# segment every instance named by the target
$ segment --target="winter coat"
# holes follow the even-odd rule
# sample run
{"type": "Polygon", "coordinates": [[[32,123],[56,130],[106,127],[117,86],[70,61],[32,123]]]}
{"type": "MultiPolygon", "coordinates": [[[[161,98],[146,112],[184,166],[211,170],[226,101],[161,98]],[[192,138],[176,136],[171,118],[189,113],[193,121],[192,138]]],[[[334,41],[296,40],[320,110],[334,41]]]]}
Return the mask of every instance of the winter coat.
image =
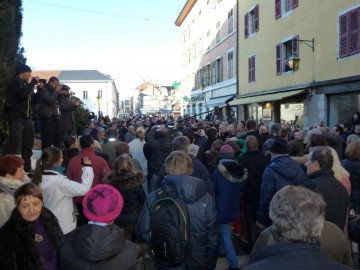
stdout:
{"type": "Polygon", "coordinates": [[[21,78],[15,77],[17,78],[13,78],[9,85],[7,94],[6,99],[6,111],[8,116],[15,116],[25,118],[31,118],[31,110],[32,98],[34,94],[33,90],[38,81],[34,79],[29,83],[20,79],[21,78]]]}
{"type": "MultiPolygon", "coordinates": [[[[352,255],[349,242],[343,231],[334,224],[330,222],[325,221],[323,229],[321,233],[320,242],[320,253],[326,257],[336,261],[344,265],[353,266],[352,255]]],[[[275,230],[274,226],[270,226],[260,234],[251,252],[250,256],[257,252],[261,249],[274,244],[281,242],[279,235],[275,230]]]]}
{"type": "MultiPolygon", "coordinates": [[[[81,159],[88,157],[91,162],[94,174],[94,179],[92,185],[92,187],[98,184],[100,184],[102,179],[111,171],[106,161],[102,157],[96,156],[94,148],[90,147],[82,149],[80,154],[71,159],[68,165],[66,172],[66,176],[74,181],[81,183],[82,181],[82,170],[81,159]]],[[[79,204],[82,202],[82,197],[76,197],[75,202],[79,204]]]]}
{"type": "MultiPolygon", "coordinates": [[[[4,225],[0,230],[0,269],[5,270],[19,269],[36,270],[42,269],[40,256],[38,254],[37,246],[35,240],[35,235],[33,227],[33,223],[24,220],[19,213],[17,209],[14,209],[9,220],[4,225]]],[[[39,218],[41,222],[44,226],[56,250],[58,256],[59,256],[61,247],[64,241],[64,237],[55,215],[50,211],[44,207],[43,208],[39,218]]]]}
{"type": "MultiPolygon", "coordinates": [[[[215,193],[214,192],[213,185],[209,172],[203,163],[200,162],[197,158],[190,154],[191,155],[189,155],[192,160],[192,172],[191,176],[193,176],[201,179],[206,182],[207,186],[207,191],[211,194],[215,193]]],[[[158,176],[157,181],[160,184],[163,180],[167,174],[166,173],[165,169],[165,165],[162,165],[158,176]]],[[[155,188],[160,188],[160,186],[159,186],[155,188]]]]}
{"type": "Polygon", "coordinates": [[[248,175],[247,180],[245,183],[246,187],[246,191],[244,193],[244,204],[246,205],[250,204],[253,205],[254,209],[257,209],[260,197],[260,191],[263,173],[270,161],[269,155],[266,155],[259,151],[246,151],[242,156],[238,158],[238,163],[248,170],[248,175]]]}
{"type": "Polygon", "coordinates": [[[80,152],[78,148],[70,148],[62,151],[63,155],[63,159],[62,168],[63,166],[66,170],[71,159],[76,156],[79,155],[80,152]]]}
{"type": "Polygon", "coordinates": [[[61,114],[60,109],[59,100],[58,102],[59,96],[59,92],[52,88],[52,86],[48,84],[47,83],[41,91],[40,96],[41,94],[41,99],[39,107],[39,113],[40,117],[47,119],[60,119],[61,114]]]}
{"type": "Polygon", "coordinates": [[[225,160],[223,158],[213,172],[212,176],[217,212],[218,213],[217,218],[219,224],[226,224],[232,222],[239,215],[240,211],[240,193],[245,191],[245,182],[244,182],[247,178],[247,170],[245,169],[234,160],[225,160]]]}
{"type": "Polygon", "coordinates": [[[286,270],[290,269],[305,270],[332,269],[331,270],[353,269],[321,255],[319,245],[314,245],[299,243],[294,243],[282,242],[277,244],[271,245],[265,248],[261,249],[250,257],[247,266],[242,270],[261,270],[265,269],[270,270],[286,270]]]}
{"type": "Polygon", "coordinates": [[[148,162],[146,158],[145,157],[143,149],[145,144],[145,143],[144,139],[142,142],[139,138],[136,138],[128,144],[129,146],[129,151],[131,155],[133,158],[134,159],[138,160],[141,165],[141,166],[144,176],[147,176],[148,166],[148,162]]]}
{"type": "Polygon", "coordinates": [[[272,158],[270,164],[266,167],[262,177],[262,181],[260,193],[260,198],[256,216],[256,220],[262,224],[266,225],[268,223],[267,219],[268,215],[270,202],[273,196],[276,192],[282,188],[287,185],[293,185],[296,179],[303,178],[305,177],[305,173],[298,163],[294,161],[287,155],[280,155],[272,158]]]}
{"type": "Polygon", "coordinates": [[[73,197],[85,195],[90,189],[93,181],[94,175],[92,167],[86,166],[81,169],[82,173],[82,182],[80,183],[70,180],[65,176],[53,170],[44,170],[42,178],[40,185],[43,194],[44,206],[51,210],[57,218],[64,234],[66,234],[72,231],[76,228],[76,221],[73,202],[73,197]]]}
{"type": "Polygon", "coordinates": [[[114,224],[105,226],[95,225],[84,225],[77,230],[73,238],[65,244],[61,250],[62,270],[79,269],[87,270],[90,269],[106,269],[110,270],[115,269],[130,270],[138,270],[145,269],[141,255],[139,246],[125,239],[124,232],[121,228],[114,224]]]}
{"type": "Polygon", "coordinates": [[[59,102],[61,114],[60,122],[61,124],[61,131],[64,132],[72,132],[75,128],[75,123],[73,111],[75,111],[76,110],[78,106],[71,102],[68,95],[60,94],[59,97],[59,102]]]}
{"type": "MultiPolygon", "coordinates": [[[[199,265],[203,266],[202,269],[214,269],[217,261],[217,253],[219,237],[219,229],[216,220],[216,208],[214,198],[207,191],[206,183],[202,180],[196,177],[181,175],[167,175],[162,183],[162,189],[166,192],[179,197],[185,201],[188,210],[190,223],[191,256],[194,261],[197,261],[199,265]]],[[[150,244],[150,209],[156,198],[156,192],[151,192],[147,198],[144,205],[135,228],[135,233],[138,240],[150,244]]]]}
{"type": "Polygon", "coordinates": [[[101,146],[102,150],[102,153],[107,155],[108,157],[107,161],[109,165],[110,168],[113,169],[115,168],[115,161],[117,156],[116,155],[116,145],[118,142],[118,140],[113,140],[115,141],[109,141],[105,143],[101,146]]]}
{"type": "Polygon", "coordinates": [[[0,227],[8,220],[12,212],[15,207],[14,197],[13,196],[17,188],[18,188],[24,184],[24,182],[18,181],[20,180],[4,177],[0,177],[0,227]]]}
{"type": "Polygon", "coordinates": [[[348,171],[350,175],[350,179],[351,185],[352,190],[360,190],[360,160],[350,160],[346,159],[341,161],[341,165],[348,171]]]}
{"type": "Polygon", "coordinates": [[[317,193],[321,194],[326,204],[325,215],[325,220],[333,223],[343,230],[347,219],[347,215],[350,199],[348,194],[343,184],[335,178],[333,171],[331,169],[325,170],[326,169],[316,171],[307,176],[307,178],[302,180],[298,180],[297,184],[305,187],[317,193]]]}
{"type": "Polygon", "coordinates": [[[145,201],[146,197],[144,190],[142,186],[143,178],[143,174],[139,172],[138,173],[126,172],[112,172],[103,179],[102,183],[111,185],[117,189],[121,194],[124,200],[124,203],[122,211],[118,218],[116,219],[115,223],[122,226],[131,225],[135,225],[142,208],[145,201]]]}

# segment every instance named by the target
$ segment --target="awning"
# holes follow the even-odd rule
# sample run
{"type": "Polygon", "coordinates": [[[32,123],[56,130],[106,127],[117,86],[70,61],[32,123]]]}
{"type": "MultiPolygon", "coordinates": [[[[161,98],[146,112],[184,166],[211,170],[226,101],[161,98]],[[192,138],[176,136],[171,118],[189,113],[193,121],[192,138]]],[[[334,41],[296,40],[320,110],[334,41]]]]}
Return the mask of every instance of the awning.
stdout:
{"type": "Polygon", "coordinates": [[[302,89],[300,90],[281,92],[275,93],[262,95],[247,97],[240,98],[236,98],[233,100],[228,103],[233,106],[238,105],[249,104],[261,102],[267,102],[279,100],[292,96],[299,94],[305,91],[302,89]]]}
{"type": "Polygon", "coordinates": [[[216,107],[217,106],[221,107],[226,106],[226,102],[235,96],[233,95],[227,95],[229,96],[225,96],[217,98],[212,98],[208,101],[207,101],[206,105],[209,106],[213,107],[212,106],[216,107]]]}

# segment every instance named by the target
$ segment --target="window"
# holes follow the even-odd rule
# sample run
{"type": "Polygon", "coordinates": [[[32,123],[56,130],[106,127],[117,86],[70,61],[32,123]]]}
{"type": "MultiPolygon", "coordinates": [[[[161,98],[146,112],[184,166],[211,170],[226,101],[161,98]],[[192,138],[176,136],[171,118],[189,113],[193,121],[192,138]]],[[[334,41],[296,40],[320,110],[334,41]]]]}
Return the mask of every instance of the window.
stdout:
{"type": "Polygon", "coordinates": [[[229,51],[227,54],[227,79],[230,79],[234,77],[234,53],[233,51],[229,51]]]}
{"type": "Polygon", "coordinates": [[[299,0],[275,0],[275,18],[278,19],[284,15],[285,14],[296,8],[299,4],[299,0]]]}
{"type": "Polygon", "coordinates": [[[341,58],[350,56],[356,54],[360,53],[360,7],[343,14],[339,18],[339,57],[341,58]]]}
{"type": "Polygon", "coordinates": [[[248,58],[248,80],[249,84],[251,82],[255,82],[255,55],[254,55],[248,58]]]}
{"type": "Polygon", "coordinates": [[[98,95],[96,96],[102,98],[102,90],[98,90],[98,95]]]}
{"type": "Polygon", "coordinates": [[[216,37],[216,43],[219,43],[220,41],[220,21],[218,21],[216,25],[217,30],[216,37]]]}
{"type": "Polygon", "coordinates": [[[211,82],[211,67],[209,63],[206,67],[205,83],[205,86],[210,86],[211,82]]]}
{"type": "Polygon", "coordinates": [[[292,69],[289,65],[289,59],[293,56],[299,56],[298,44],[299,36],[295,36],[290,39],[282,43],[276,45],[276,75],[280,75],[284,72],[292,71],[292,69]]]}
{"type": "Polygon", "coordinates": [[[221,57],[217,59],[216,58],[215,67],[215,83],[218,83],[222,81],[222,65],[223,67],[222,60],[223,58],[221,57]]]}
{"type": "Polygon", "coordinates": [[[233,32],[234,30],[234,20],[233,9],[231,9],[228,13],[227,29],[227,33],[229,34],[233,32]]]}
{"type": "Polygon", "coordinates": [[[88,98],[88,91],[83,91],[83,100],[87,100],[88,98]]]}
{"type": "Polygon", "coordinates": [[[248,38],[249,36],[254,34],[259,31],[259,5],[257,5],[247,13],[245,14],[244,23],[245,27],[244,32],[245,38],[248,38]]]}

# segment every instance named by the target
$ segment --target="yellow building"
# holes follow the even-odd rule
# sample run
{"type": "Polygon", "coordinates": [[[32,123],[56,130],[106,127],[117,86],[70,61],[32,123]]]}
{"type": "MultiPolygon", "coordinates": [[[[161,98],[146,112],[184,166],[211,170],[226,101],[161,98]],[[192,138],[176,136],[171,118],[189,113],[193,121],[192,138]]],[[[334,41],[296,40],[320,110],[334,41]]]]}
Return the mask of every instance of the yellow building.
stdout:
{"type": "Polygon", "coordinates": [[[286,0],[264,1],[244,0],[238,3],[238,78],[239,90],[237,96],[229,103],[234,106],[238,106],[239,118],[243,120],[253,118],[260,122],[281,121],[292,105],[296,104],[303,108],[301,112],[296,113],[306,129],[323,119],[331,126],[340,123],[348,123],[354,111],[359,111],[360,101],[360,6],[359,0],[335,1],[313,0],[286,0]]]}

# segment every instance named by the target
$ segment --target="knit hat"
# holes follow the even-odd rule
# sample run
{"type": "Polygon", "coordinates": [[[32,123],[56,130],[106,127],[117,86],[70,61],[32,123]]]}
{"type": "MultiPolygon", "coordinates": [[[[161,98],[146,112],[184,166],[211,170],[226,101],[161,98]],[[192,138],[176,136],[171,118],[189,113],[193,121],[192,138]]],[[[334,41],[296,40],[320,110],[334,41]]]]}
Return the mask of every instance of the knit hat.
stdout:
{"type": "Polygon", "coordinates": [[[31,68],[28,66],[22,63],[18,63],[16,66],[16,75],[18,75],[22,73],[28,72],[32,72],[31,68]]]}
{"type": "Polygon", "coordinates": [[[223,159],[231,159],[235,158],[235,154],[233,148],[229,145],[226,144],[224,145],[220,148],[220,158],[223,159]]]}
{"type": "Polygon", "coordinates": [[[108,223],[112,223],[120,214],[122,210],[124,202],[122,196],[118,190],[111,186],[106,184],[98,184],[91,189],[85,196],[82,202],[84,215],[91,221],[97,222],[108,223]]]}
{"type": "Polygon", "coordinates": [[[118,142],[115,147],[116,148],[116,152],[117,156],[118,156],[122,154],[128,154],[129,152],[129,145],[125,142],[118,142]]]}
{"type": "Polygon", "coordinates": [[[271,153],[278,154],[288,154],[287,143],[284,139],[282,139],[276,138],[278,139],[274,139],[270,147],[269,146],[269,150],[271,153]]]}

